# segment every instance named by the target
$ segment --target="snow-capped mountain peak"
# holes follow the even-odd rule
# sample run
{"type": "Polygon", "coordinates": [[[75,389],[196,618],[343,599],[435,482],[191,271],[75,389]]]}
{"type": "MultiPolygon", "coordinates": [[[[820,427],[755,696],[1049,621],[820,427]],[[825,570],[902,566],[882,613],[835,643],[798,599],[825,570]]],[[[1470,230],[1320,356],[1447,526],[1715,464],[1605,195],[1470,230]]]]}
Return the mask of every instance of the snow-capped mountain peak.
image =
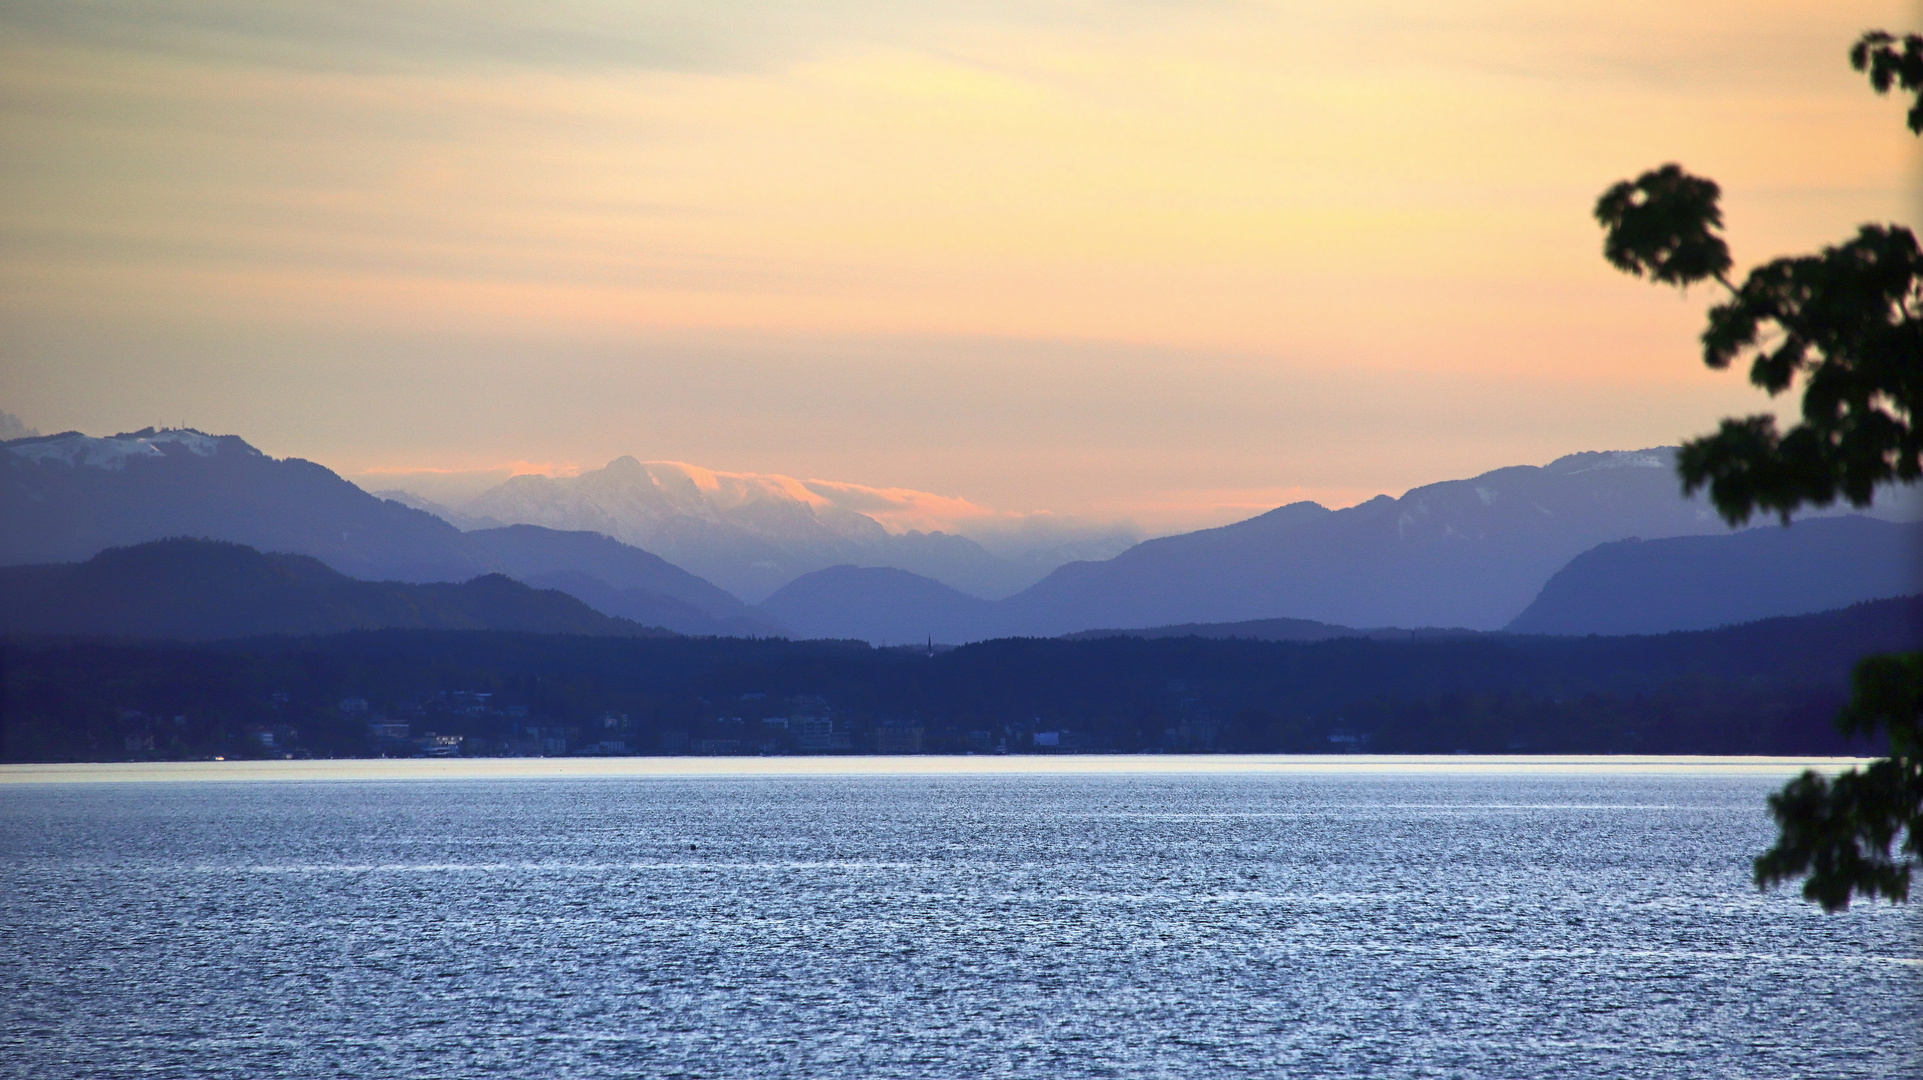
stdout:
{"type": "Polygon", "coordinates": [[[1019,559],[997,555],[961,533],[972,525],[1050,525],[1032,515],[1002,514],[955,496],[775,474],[724,472],[676,461],[644,461],[625,455],[600,468],[571,476],[518,475],[452,508],[464,520],[516,523],[601,532],[656,553],[751,600],[763,597],[800,574],[835,565],[890,566],[929,576],[977,596],[1010,594],[1089,548],[1104,558],[1139,540],[1133,530],[1065,522],[1053,530],[1035,527],[1037,543],[1025,545],[1019,559]],[[1076,552],[1063,548],[1079,541],[1076,552]]]}

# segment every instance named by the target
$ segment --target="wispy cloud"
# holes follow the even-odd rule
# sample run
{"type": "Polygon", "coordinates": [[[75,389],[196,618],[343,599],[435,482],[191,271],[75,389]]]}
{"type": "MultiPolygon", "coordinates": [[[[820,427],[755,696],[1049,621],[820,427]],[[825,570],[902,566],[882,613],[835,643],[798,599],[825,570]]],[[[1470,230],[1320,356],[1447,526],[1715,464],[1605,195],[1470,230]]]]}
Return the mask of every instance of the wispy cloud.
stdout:
{"type": "Polygon", "coordinates": [[[910,0],[819,0],[803,4],[742,0],[552,0],[539,4],[494,0],[143,0],[17,0],[0,9],[0,28],[69,48],[170,56],[184,62],[373,74],[400,71],[541,68],[573,72],[615,70],[741,74],[863,42],[905,42],[936,51],[955,34],[976,31],[1081,31],[1176,24],[1240,5],[1203,2],[1145,3],[1138,0],[910,0]]]}

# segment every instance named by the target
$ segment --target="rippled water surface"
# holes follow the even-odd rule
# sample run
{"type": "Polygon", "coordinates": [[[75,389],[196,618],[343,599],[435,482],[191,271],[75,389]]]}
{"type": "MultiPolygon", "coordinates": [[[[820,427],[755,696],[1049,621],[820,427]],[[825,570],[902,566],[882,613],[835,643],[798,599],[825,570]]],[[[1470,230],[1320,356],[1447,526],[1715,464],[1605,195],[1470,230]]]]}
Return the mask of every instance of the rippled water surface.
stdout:
{"type": "Polygon", "coordinates": [[[1680,773],[1659,776],[1129,775],[678,777],[267,783],[145,783],[0,786],[0,1073],[13,1076],[764,1076],[1915,1077],[1923,1074],[1923,911],[1868,905],[1836,917],[1747,886],[1747,860],[1771,835],[1760,806],[1775,779],[1680,773]]]}

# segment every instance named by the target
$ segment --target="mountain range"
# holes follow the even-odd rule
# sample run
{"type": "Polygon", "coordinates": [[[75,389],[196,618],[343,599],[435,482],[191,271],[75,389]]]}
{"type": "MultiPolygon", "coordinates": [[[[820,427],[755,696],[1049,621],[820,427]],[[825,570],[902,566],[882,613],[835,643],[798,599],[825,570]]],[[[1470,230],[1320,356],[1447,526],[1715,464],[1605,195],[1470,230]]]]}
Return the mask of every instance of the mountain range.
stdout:
{"type": "MultiPolygon", "coordinates": [[[[1646,541],[1636,538],[1599,545],[1577,556],[1551,578],[1531,604],[1504,628],[1505,634],[1625,636],[1714,629],[1769,619],[1834,611],[1871,601],[1923,596],[1923,522],[1886,522],[1857,514],[1799,520],[1791,527],[1761,527],[1719,536],[1695,536],[1646,541]]],[[[1302,619],[1277,618],[1228,623],[1192,623],[1145,628],[1088,630],[1064,636],[1077,639],[1123,636],[1147,639],[1178,637],[1307,642],[1354,637],[1398,641],[1474,636],[1478,631],[1441,629],[1356,628],[1302,619]]]]}
{"type": "Polygon", "coordinates": [[[182,536],[227,540],[264,551],[308,555],[352,578],[409,582],[462,582],[490,572],[579,593],[603,612],[686,633],[766,635],[785,632],[724,590],[647,552],[595,534],[519,526],[465,532],[430,514],[370,495],[322,466],[301,460],[271,458],[235,436],[212,436],[189,430],[146,430],[100,439],[73,432],[0,442],[0,566],[85,560],[105,549],[182,536]]]}
{"type": "MultiPolygon", "coordinates": [[[[755,606],[680,565],[600,531],[462,517],[466,530],[437,514],[369,494],[316,463],[266,456],[238,437],[151,429],[99,439],[75,432],[0,441],[0,565],[80,562],[106,549],[171,537],[202,537],[314,558],[352,579],[462,583],[493,572],[572,596],[602,614],[688,634],[840,638],[882,643],[958,643],[989,638],[1190,627],[1207,636],[1356,636],[1440,629],[1581,634],[1697,628],[1919,591],[1917,530],[1866,519],[1814,517],[1732,533],[1702,502],[1679,496],[1671,449],[1574,454],[1540,467],[1506,468],[1336,510],[1298,502],[1229,526],[1145,541],[1109,558],[1068,562],[1015,594],[992,600],[898,566],[839,564],[796,575],[755,606]]],[[[770,553],[741,539],[744,520],[759,522],[756,545],[788,528],[815,558],[823,530],[859,547],[878,532],[899,550],[968,552],[971,541],[941,533],[889,533],[875,520],[789,490],[790,501],[735,490],[730,514],[715,509],[722,481],[681,474],[629,460],[566,482],[524,476],[491,492],[482,507],[500,509],[508,491],[531,506],[550,496],[561,509],[634,504],[720,562],[770,553]]]]}
{"type": "MultiPolygon", "coordinates": [[[[1501,629],[1512,623],[1571,559],[1596,546],[1633,537],[1697,536],[1718,542],[1734,535],[1703,501],[1679,496],[1672,449],[1573,454],[1541,467],[1515,467],[1414,489],[1397,499],[1383,496],[1341,511],[1301,502],[1225,527],[1146,541],[1111,560],[1068,564],[1016,596],[991,603],[894,571],[841,567],[803,576],[775,593],[761,608],[806,636],[858,637],[877,642],[962,641],[1013,635],[1051,636],[1098,627],[1123,629],[1290,618],[1348,627],[1501,629]]],[[[1890,552],[1838,556],[1838,565],[1867,579],[1859,597],[1917,591],[1888,584],[1905,580],[1909,562],[1890,552]]],[[[1752,583],[1764,614],[1779,614],[1770,590],[1793,573],[1752,583]]],[[[1583,625],[1578,614],[1555,624],[1568,633],[1583,625]]]]}

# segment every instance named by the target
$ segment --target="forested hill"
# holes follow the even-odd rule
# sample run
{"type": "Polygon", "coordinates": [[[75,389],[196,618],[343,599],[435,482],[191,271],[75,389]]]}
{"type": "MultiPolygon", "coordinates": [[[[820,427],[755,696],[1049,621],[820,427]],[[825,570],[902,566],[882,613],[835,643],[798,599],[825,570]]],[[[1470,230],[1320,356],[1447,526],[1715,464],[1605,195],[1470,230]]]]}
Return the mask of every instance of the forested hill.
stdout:
{"type": "Polygon", "coordinates": [[[179,538],[105,550],[83,563],[0,567],[0,631],[83,634],[200,640],[279,634],[328,634],[359,629],[399,628],[500,630],[620,636],[667,636],[668,631],[605,615],[566,593],[533,588],[499,574],[483,575],[462,583],[373,582],[351,579],[310,556],[263,553],[237,543],[179,538]]]}
{"type": "Polygon", "coordinates": [[[1868,653],[1923,647],[1923,597],[1717,630],[1643,637],[1571,638],[1490,635],[1459,639],[1280,642],[1199,639],[999,640],[933,654],[852,643],[727,639],[627,639],[475,632],[387,631],[195,645],[14,637],[4,644],[4,754],[14,761],[285,754],[550,753],[1099,751],[1833,753],[1870,750],[1841,741],[1828,727],[1855,661],[1868,653]]]}

